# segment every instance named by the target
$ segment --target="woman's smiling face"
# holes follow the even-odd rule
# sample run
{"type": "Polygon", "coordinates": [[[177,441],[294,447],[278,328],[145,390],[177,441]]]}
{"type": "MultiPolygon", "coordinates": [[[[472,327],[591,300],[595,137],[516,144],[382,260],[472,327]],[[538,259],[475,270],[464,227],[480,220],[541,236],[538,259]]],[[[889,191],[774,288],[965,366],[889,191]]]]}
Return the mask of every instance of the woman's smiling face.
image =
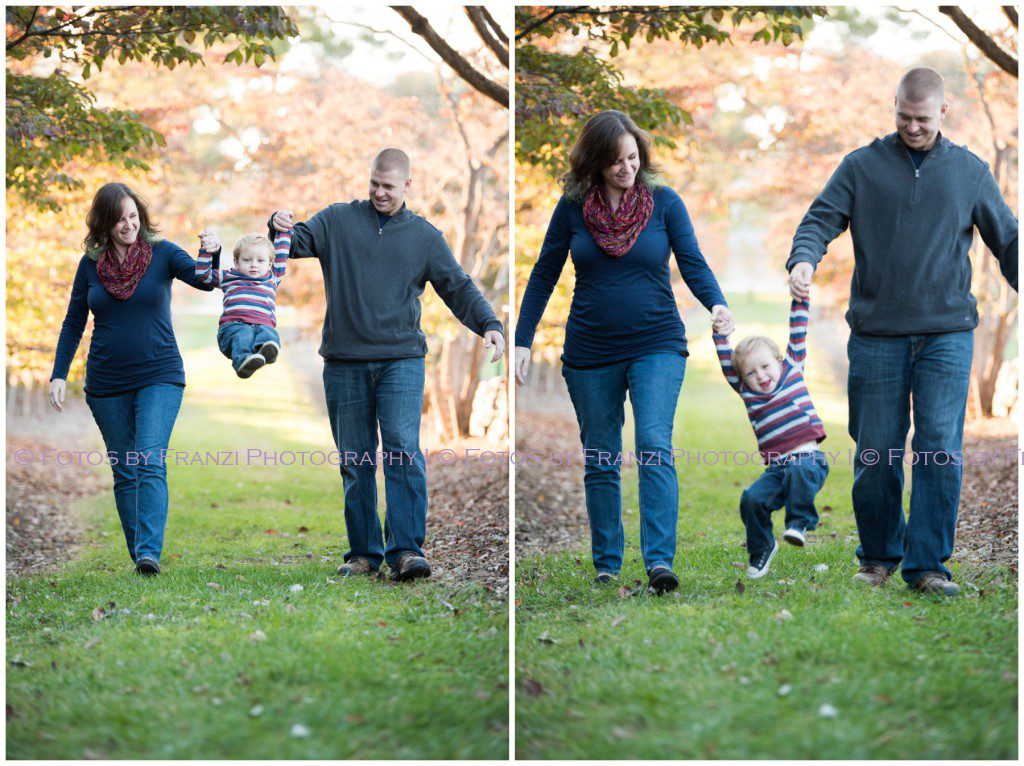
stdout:
{"type": "Polygon", "coordinates": [[[636,140],[632,134],[626,132],[620,141],[618,155],[612,164],[602,170],[602,178],[610,191],[624,192],[633,186],[636,180],[637,173],[640,167],[640,156],[636,140]]]}
{"type": "Polygon", "coordinates": [[[123,199],[121,217],[109,232],[111,241],[117,249],[121,250],[125,249],[135,242],[138,236],[140,229],[139,211],[135,202],[129,195],[123,199]]]}

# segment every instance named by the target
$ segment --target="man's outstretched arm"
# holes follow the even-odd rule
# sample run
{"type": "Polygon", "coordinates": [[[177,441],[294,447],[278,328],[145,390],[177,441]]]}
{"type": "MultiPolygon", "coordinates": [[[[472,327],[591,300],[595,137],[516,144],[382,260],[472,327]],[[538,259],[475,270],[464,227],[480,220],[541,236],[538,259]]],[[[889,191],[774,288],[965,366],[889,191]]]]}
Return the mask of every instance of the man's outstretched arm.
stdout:
{"type": "Polygon", "coordinates": [[[808,262],[814,269],[826,252],[829,244],[847,229],[852,214],[854,197],[854,180],[849,158],[842,161],[823,189],[812,203],[795,232],[790,255],[785,270],[790,271],[796,263],[808,262]]]}
{"type": "Polygon", "coordinates": [[[481,337],[488,331],[494,330],[504,335],[504,329],[501,321],[497,319],[489,303],[459,264],[443,236],[439,232],[427,256],[425,279],[433,285],[438,294],[461,323],[481,337]]]}
{"type": "Polygon", "coordinates": [[[1018,222],[1006,202],[993,176],[986,167],[980,180],[978,194],[972,214],[972,220],[980,233],[983,240],[998,260],[1003,276],[1014,290],[1018,290],[1018,222]]]}

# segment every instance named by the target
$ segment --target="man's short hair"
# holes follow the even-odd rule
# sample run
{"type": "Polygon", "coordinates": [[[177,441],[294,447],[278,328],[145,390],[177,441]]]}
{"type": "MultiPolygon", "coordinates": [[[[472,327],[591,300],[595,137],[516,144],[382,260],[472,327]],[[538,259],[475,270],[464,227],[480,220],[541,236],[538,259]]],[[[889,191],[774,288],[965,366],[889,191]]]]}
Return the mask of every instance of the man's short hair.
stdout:
{"type": "Polygon", "coordinates": [[[274,246],[266,236],[256,233],[250,233],[240,238],[236,243],[233,250],[233,259],[237,261],[243,250],[253,247],[260,247],[266,250],[271,261],[275,260],[275,253],[274,246]]]}
{"type": "Polygon", "coordinates": [[[944,81],[941,75],[933,69],[925,67],[912,68],[904,74],[899,82],[896,93],[911,102],[920,102],[935,96],[940,102],[944,102],[944,81]]]}
{"type": "Polygon", "coordinates": [[[371,165],[371,169],[378,169],[383,171],[396,170],[400,171],[407,180],[411,174],[411,163],[407,154],[402,150],[395,148],[385,148],[376,155],[371,165]]]}

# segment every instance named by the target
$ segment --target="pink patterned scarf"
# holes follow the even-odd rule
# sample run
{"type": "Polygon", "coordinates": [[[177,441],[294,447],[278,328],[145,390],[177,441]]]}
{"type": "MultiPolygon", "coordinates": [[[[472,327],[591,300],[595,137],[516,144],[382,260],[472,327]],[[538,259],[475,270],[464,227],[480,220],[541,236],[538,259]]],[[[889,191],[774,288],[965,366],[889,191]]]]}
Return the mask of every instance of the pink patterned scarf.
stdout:
{"type": "Polygon", "coordinates": [[[148,267],[152,259],[153,247],[141,237],[129,246],[124,261],[119,261],[112,247],[108,247],[100,257],[97,263],[97,273],[100,281],[109,294],[117,300],[124,301],[130,298],[148,267]]]}
{"type": "Polygon", "coordinates": [[[631,249],[641,232],[646,226],[653,212],[653,195],[646,185],[638,181],[624,193],[616,210],[612,211],[603,184],[594,184],[587,194],[583,206],[584,222],[597,244],[611,257],[620,258],[631,249]]]}

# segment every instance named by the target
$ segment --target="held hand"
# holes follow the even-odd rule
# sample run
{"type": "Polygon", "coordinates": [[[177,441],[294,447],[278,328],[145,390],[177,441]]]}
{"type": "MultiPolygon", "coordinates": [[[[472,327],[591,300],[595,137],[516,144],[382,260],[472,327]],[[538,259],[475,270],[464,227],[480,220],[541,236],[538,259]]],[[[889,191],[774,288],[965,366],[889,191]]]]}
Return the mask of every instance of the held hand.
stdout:
{"type": "Polygon", "coordinates": [[[515,349],[515,364],[514,368],[515,378],[517,386],[524,386],[531,359],[531,348],[516,346],[515,349]]]}
{"type": "Polygon", "coordinates": [[[211,253],[221,250],[222,246],[216,231],[208,227],[199,234],[201,250],[211,253]]]}
{"type": "Polygon", "coordinates": [[[291,230],[294,224],[294,215],[292,211],[288,210],[282,210],[275,213],[273,220],[274,228],[278,231],[287,231],[291,230]]]}
{"type": "Polygon", "coordinates": [[[730,310],[725,305],[715,305],[712,309],[712,327],[714,333],[727,336],[735,330],[733,316],[730,310]]]}
{"type": "Polygon", "coordinates": [[[66,381],[61,379],[55,379],[50,382],[50,401],[53,407],[59,412],[63,412],[63,403],[65,398],[66,388],[66,381]]]}
{"type": "Polygon", "coordinates": [[[490,348],[493,344],[494,348],[494,352],[490,360],[493,363],[500,359],[504,353],[505,347],[505,343],[503,335],[499,332],[495,330],[490,330],[484,333],[484,342],[485,348],[490,348]]]}
{"type": "Polygon", "coordinates": [[[790,272],[788,283],[791,295],[795,300],[806,300],[809,298],[810,288],[814,270],[812,264],[805,262],[798,262],[793,267],[790,272]]]}

